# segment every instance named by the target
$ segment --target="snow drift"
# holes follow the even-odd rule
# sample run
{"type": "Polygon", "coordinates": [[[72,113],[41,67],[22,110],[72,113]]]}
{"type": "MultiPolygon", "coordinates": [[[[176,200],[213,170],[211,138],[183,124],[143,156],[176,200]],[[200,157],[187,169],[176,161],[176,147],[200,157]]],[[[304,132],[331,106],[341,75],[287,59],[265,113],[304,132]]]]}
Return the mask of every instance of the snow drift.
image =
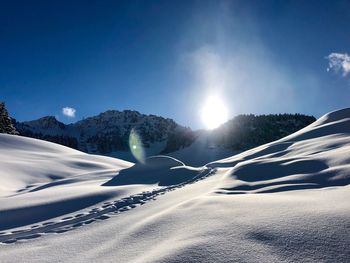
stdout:
{"type": "Polygon", "coordinates": [[[136,164],[132,167],[121,171],[113,178],[109,181],[104,184],[104,186],[128,185],[133,184],[157,184],[160,186],[166,186],[179,184],[187,181],[192,179],[198,175],[203,169],[190,169],[186,167],[184,163],[174,158],[166,156],[154,156],[146,159],[144,163],[140,163],[136,164]]]}
{"type": "Polygon", "coordinates": [[[236,156],[212,163],[207,166],[216,167],[235,167],[230,170],[229,175],[230,179],[223,189],[222,193],[226,192],[231,194],[252,192],[256,193],[317,188],[346,185],[350,183],[350,109],[345,109],[327,114],[314,123],[296,133],[286,137],[278,141],[259,147],[236,156]]]}

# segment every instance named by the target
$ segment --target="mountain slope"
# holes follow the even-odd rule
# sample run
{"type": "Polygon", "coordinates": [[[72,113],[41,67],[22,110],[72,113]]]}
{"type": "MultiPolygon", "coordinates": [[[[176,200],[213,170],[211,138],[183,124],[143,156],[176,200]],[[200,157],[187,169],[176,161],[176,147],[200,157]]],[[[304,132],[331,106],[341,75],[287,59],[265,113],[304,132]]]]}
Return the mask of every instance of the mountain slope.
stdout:
{"type": "Polygon", "coordinates": [[[140,140],[141,146],[148,155],[158,154],[165,150],[170,150],[174,151],[192,143],[196,135],[188,128],[180,126],[172,120],[153,115],[145,115],[135,111],[126,110],[121,112],[119,111],[111,110],[102,113],[96,116],[87,118],[72,124],[66,125],[58,121],[52,116],[45,117],[32,121],[17,123],[16,126],[22,136],[26,136],[54,142],[86,152],[121,157],[127,160],[136,161],[129,149],[129,137],[132,131],[140,140]],[[181,140],[176,139],[181,137],[181,140]]]}
{"type": "Polygon", "coordinates": [[[212,133],[211,139],[213,143],[232,149],[241,151],[253,148],[279,139],[289,135],[307,126],[317,120],[314,117],[300,114],[280,114],[258,115],[256,116],[251,114],[249,115],[239,115],[222,125],[212,133]]]}

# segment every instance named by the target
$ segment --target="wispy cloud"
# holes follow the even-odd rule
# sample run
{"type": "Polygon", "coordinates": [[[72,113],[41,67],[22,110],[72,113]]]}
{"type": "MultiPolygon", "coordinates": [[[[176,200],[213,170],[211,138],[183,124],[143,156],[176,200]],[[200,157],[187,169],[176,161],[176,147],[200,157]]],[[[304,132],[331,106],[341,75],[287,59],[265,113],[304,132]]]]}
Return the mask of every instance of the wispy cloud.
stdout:
{"type": "MultiPolygon", "coordinates": [[[[214,94],[222,98],[223,101],[229,105],[229,115],[233,115],[246,112],[252,113],[264,111],[269,112],[292,111],[296,108],[295,93],[293,84],[298,85],[279,64],[271,60],[268,55],[268,51],[262,46],[257,44],[253,44],[237,49],[227,49],[223,51],[218,47],[214,45],[205,45],[186,55],[186,64],[193,78],[192,89],[195,89],[195,97],[204,96],[197,101],[202,102],[208,94],[214,94]],[[283,97],[283,103],[276,103],[283,97]]],[[[305,86],[301,82],[300,87],[305,86]]],[[[304,80],[304,76],[299,77],[304,80]]]]}
{"type": "Polygon", "coordinates": [[[62,114],[68,117],[73,118],[75,117],[76,109],[69,107],[66,107],[62,108],[62,114]]]}
{"type": "Polygon", "coordinates": [[[348,54],[344,53],[345,54],[339,53],[332,53],[325,58],[328,59],[329,64],[328,65],[327,71],[333,71],[337,73],[341,72],[344,77],[348,75],[350,72],[350,57],[348,54]]]}

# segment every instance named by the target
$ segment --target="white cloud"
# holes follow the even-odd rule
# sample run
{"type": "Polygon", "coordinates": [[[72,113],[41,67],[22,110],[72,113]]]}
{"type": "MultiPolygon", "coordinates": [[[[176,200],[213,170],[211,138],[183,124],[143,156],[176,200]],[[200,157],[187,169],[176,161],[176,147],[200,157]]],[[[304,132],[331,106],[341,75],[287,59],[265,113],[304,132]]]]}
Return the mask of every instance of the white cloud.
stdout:
{"type": "Polygon", "coordinates": [[[327,70],[328,71],[341,72],[344,77],[348,75],[350,72],[350,57],[348,54],[344,53],[345,54],[337,53],[332,53],[326,57],[328,59],[329,63],[327,70]]]}
{"type": "Polygon", "coordinates": [[[65,107],[63,108],[62,109],[62,114],[68,117],[74,118],[75,116],[76,110],[73,108],[69,107],[65,107]]]}

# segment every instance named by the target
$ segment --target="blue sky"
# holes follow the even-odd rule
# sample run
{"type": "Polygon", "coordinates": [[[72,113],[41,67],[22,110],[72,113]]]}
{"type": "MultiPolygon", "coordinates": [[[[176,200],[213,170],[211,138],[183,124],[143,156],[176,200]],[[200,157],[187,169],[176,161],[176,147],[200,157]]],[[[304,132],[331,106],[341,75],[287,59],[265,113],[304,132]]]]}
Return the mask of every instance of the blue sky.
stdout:
{"type": "Polygon", "coordinates": [[[349,106],[350,92],[349,76],[350,66],[350,5],[350,1],[41,1],[1,1],[0,6],[0,99],[5,101],[12,116],[20,121],[34,119],[47,115],[54,115],[64,122],[73,122],[109,109],[123,110],[130,109],[171,118],[181,124],[195,128],[203,127],[199,114],[202,103],[209,94],[216,94],[222,98],[228,108],[230,116],[242,113],[264,114],[269,113],[304,113],[319,116],[329,111],[349,106]]]}

